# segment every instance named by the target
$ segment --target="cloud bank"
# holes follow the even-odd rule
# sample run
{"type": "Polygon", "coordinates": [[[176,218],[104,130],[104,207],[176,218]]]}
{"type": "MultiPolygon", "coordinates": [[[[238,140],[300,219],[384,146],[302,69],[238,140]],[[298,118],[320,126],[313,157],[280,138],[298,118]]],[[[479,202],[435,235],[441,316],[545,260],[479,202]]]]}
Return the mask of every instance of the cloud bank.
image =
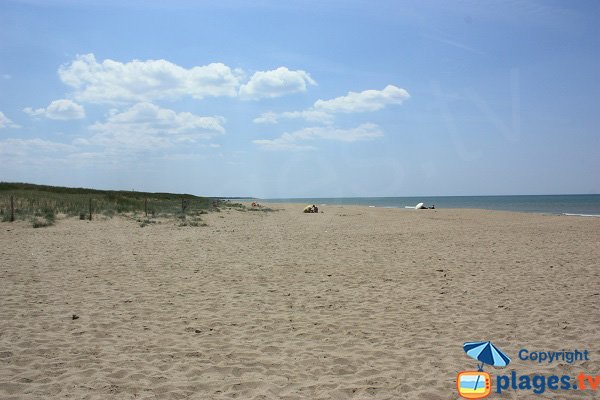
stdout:
{"type": "MultiPolygon", "coordinates": [[[[105,122],[98,122],[89,127],[95,134],[88,144],[97,144],[113,148],[118,147],[131,150],[169,147],[181,143],[188,143],[210,138],[225,133],[223,125],[226,120],[222,117],[208,117],[198,116],[188,112],[178,112],[145,102],[136,104],[123,112],[112,110],[105,122]]],[[[79,143],[85,144],[85,139],[79,143]]]]}
{"type": "Polygon", "coordinates": [[[71,62],[60,67],[58,73],[62,82],[73,89],[73,97],[81,102],[100,103],[147,102],[164,99],[175,100],[185,97],[200,99],[208,97],[236,96],[248,100],[256,100],[264,98],[272,98],[306,91],[308,86],[317,84],[306,71],[299,70],[291,70],[283,66],[273,70],[255,72],[247,83],[243,83],[244,73],[241,69],[234,69],[222,63],[212,63],[202,66],[195,66],[191,68],[185,68],[163,59],[142,61],[136,60],[125,63],[109,59],[99,62],[92,53],[78,56],[71,62]]]}
{"type": "Polygon", "coordinates": [[[42,116],[50,119],[59,120],[64,120],[81,119],[85,117],[85,110],[82,106],[68,99],[59,99],[51,102],[48,107],[44,108],[33,109],[30,107],[25,108],[23,111],[28,114],[35,117],[42,116]]]}
{"type": "Polygon", "coordinates": [[[388,85],[382,90],[367,90],[360,92],[348,92],[347,95],[328,100],[317,100],[310,109],[302,111],[295,111],[279,113],[267,112],[254,119],[253,122],[258,123],[268,123],[273,124],[277,123],[282,119],[301,118],[310,122],[319,122],[327,124],[331,124],[335,114],[344,113],[358,113],[378,111],[389,105],[399,105],[411,97],[405,89],[399,88],[393,85],[388,85]]]}
{"type": "Polygon", "coordinates": [[[7,157],[26,157],[34,154],[41,155],[51,153],[53,154],[58,153],[70,152],[75,150],[74,146],[70,145],[46,140],[38,138],[30,139],[20,139],[8,138],[0,141],[0,155],[7,157]]]}
{"type": "Polygon", "coordinates": [[[301,70],[292,71],[285,67],[281,67],[270,71],[259,71],[253,74],[249,82],[240,87],[239,94],[242,99],[250,99],[271,98],[280,97],[284,95],[306,91],[308,85],[316,85],[316,82],[311,78],[309,74],[301,70]]]}
{"type": "Polygon", "coordinates": [[[230,96],[236,96],[243,72],[231,68],[221,63],[213,63],[203,66],[198,66],[188,69],[182,67],[165,60],[151,60],[143,61],[135,60],[125,63],[107,59],[100,63],[96,61],[94,54],[79,55],[74,61],[60,67],[58,73],[62,82],[74,89],[74,97],[81,101],[96,103],[129,102],[143,102],[161,99],[177,99],[187,95],[200,100],[205,97],[230,96]]]}
{"type": "Polygon", "coordinates": [[[392,85],[388,85],[382,90],[367,90],[360,92],[350,92],[346,95],[329,100],[317,100],[314,104],[314,109],[332,113],[346,113],[369,112],[380,110],[387,105],[396,104],[401,104],[410,97],[407,91],[392,85]]]}
{"type": "Polygon", "coordinates": [[[0,111],[0,129],[5,128],[20,128],[20,126],[7,117],[4,113],[0,111]]]}
{"type": "Polygon", "coordinates": [[[318,122],[326,124],[329,124],[333,122],[333,116],[325,112],[314,110],[306,110],[302,111],[296,111],[279,113],[267,112],[254,119],[253,122],[267,124],[276,124],[282,119],[302,119],[308,122],[318,122]]]}
{"type": "Polygon", "coordinates": [[[261,139],[252,141],[257,145],[264,150],[310,150],[316,147],[304,143],[320,139],[343,142],[352,142],[370,140],[383,136],[383,133],[378,125],[370,123],[364,123],[355,128],[347,129],[324,127],[311,127],[305,128],[289,133],[285,133],[279,137],[274,139],[261,139]]]}

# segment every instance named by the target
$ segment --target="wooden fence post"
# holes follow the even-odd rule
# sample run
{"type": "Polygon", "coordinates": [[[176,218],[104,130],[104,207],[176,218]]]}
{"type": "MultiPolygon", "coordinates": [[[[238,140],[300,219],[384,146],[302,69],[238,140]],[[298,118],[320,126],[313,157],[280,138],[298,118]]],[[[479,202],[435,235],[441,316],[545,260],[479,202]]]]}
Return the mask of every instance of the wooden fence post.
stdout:
{"type": "Polygon", "coordinates": [[[10,222],[14,222],[15,219],[14,214],[14,196],[11,195],[10,199],[11,205],[11,211],[10,222]]]}
{"type": "Polygon", "coordinates": [[[146,218],[148,216],[147,209],[147,199],[145,199],[144,204],[144,208],[146,218]]]}
{"type": "Polygon", "coordinates": [[[89,202],[89,219],[91,222],[92,218],[92,200],[90,197],[89,202]]]}

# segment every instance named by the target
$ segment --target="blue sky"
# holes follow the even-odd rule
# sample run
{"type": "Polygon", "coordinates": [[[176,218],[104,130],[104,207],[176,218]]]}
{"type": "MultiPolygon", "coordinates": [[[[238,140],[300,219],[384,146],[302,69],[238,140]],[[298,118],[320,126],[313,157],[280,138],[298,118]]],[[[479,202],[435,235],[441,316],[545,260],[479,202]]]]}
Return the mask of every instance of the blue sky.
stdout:
{"type": "Polygon", "coordinates": [[[130,1],[4,0],[0,5],[0,180],[98,188],[182,192],[200,195],[278,197],[314,197],[600,193],[600,3],[593,1],[216,1],[130,1]]]}

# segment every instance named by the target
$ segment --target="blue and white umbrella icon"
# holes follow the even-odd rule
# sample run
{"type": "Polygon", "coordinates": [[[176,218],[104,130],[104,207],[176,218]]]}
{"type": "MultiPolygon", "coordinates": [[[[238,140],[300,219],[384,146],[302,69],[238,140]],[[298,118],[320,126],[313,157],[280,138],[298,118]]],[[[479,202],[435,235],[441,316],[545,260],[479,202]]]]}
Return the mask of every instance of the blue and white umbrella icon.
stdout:
{"type": "Polygon", "coordinates": [[[486,364],[498,367],[502,367],[506,366],[510,363],[511,359],[489,341],[485,342],[466,342],[463,347],[465,352],[471,357],[481,362],[481,365],[478,365],[478,370],[483,371],[483,365],[486,364]]]}
{"type": "MultiPolygon", "coordinates": [[[[511,361],[509,357],[507,356],[489,341],[485,342],[466,342],[463,346],[465,352],[471,357],[481,362],[481,365],[478,365],[478,370],[483,372],[483,365],[486,364],[498,367],[503,367],[508,365],[511,361]]],[[[477,388],[480,377],[478,374],[474,387],[477,388]]]]}

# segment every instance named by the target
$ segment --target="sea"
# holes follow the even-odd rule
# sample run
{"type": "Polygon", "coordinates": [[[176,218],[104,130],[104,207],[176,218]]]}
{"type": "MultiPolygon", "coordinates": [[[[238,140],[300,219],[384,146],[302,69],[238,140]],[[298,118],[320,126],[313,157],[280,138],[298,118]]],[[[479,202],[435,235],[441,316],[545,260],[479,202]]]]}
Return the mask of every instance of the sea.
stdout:
{"type": "Polygon", "coordinates": [[[325,205],[361,205],[374,207],[397,208],[410,207],[422,202],[429,207],[433,206],[437,209],[452,208],[461,208],[497,210],[589,217],[600,217],[600,195],[596,194],[585,195],[576,194],[574,195],[514,195],[492,196],[431,196],[409,197],[358,197],[336,198],[290,198],[260,199],[260,201],[272,203],[295,203],[325,205]]]}

